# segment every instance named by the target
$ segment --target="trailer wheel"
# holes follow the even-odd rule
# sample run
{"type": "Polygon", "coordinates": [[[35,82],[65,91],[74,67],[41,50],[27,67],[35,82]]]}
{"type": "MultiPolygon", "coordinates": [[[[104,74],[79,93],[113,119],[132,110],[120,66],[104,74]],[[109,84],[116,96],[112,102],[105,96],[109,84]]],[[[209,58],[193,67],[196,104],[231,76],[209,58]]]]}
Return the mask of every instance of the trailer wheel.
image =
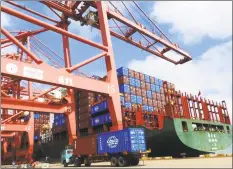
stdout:
{"type": "Polygon", "coordinates": [[[117,167],[118,163],[118,162],[117,158],[113,156],[113,158],[112,156],[110,162],[111,160],[111,166],[116,167],[117,167]]]}
{"type": "Polygon", "coordinates": [[[123,167],[127,165],[127,162],[125,158],[121,156],[118,158],[118,163],[119,167],[123,167]]]}
{"type": "Polygon", "coordinates": [[[138,158],[135,158],[131,159],[131,165],[133,166],[137,166],[139,163],[139,159],[138,158]]]}
{"type": "Polygon", "coordinates": [[[80,159],[76,158],[74,161],[74,166],[77,167],[81,167],[81,163],[80,159]]]}
{"type": "Polygon", "coordinates": [[[90,167],[91,165],[91,163],[86,163],[85,165],[86,167],[90,167]]]}

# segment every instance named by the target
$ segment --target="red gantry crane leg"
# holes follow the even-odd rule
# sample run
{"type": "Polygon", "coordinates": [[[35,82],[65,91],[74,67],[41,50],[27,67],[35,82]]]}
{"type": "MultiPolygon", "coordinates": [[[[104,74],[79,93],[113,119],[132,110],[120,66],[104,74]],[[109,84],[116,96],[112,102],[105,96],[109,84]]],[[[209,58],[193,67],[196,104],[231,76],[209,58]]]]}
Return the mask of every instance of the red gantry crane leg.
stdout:
{"type": "Polygon", "coordinates": [[[110,82],[111,86],[108,87],[109,92],[109,96],[110,96],[107,101],[108,101],[109,109],[112,121],[112,126],[111,130],[120,130],[123,128],[122,119],[121,104],[120,99],[118,82],[117,78],[116,69],[113,51],[110,33],[107,16],[107,13],[105,7],[101,1],[96,2],[96,3],[98,11],[99,21],[102,38],[103,44],[105,46],[108,48],[108,53],[105,59],[107,71],[107,77],[106,82],[110,82]]]}

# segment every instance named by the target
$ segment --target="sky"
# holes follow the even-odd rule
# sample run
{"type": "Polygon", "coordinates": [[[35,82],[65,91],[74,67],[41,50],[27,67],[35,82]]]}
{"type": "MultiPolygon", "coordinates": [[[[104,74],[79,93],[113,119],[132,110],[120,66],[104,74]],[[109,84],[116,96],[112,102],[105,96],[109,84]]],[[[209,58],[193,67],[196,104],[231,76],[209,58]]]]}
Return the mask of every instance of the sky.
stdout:
{"type": "MultiPolygon", "coordinates": [[[[177,89],[196,95],[200,90],[203,97],[212,99],[217,102],[226,101],[229,113],[232,120],[232,1],[179,1],[175,2],[171,1],[143,2],[139,1],[138,4],[148,15],[166,34],[172,41],[178,43],[180,47],[192,56],[193,60],[182,65],[174,65],[131,45],[112,37],[112,41],[116,66],[118,68],[123,66],[170,82],[175,84],[177,89]]],[[[88,46],[74,40],[70,39],[71,56],[73,65],[100,53],[100,50],[88,46]]],[[[38,29],[39,27],[5,14],[1,12],[1,26],[11,31],[20,30],[31,30],[38,29]]],[[[69,27],[69,31],[93,41],[101,43],[100,32],[94,28],[86,26],[80,26],[80,23],[72,21],[69,27]]],[[[63,52],[61,36],[53,32],[49,31],[36,36],[44,43],[59,54],[62,55],[63,52]]],[[[103,58],[81,69],[89,74],[104,75],[106,71],[103,58]]],[[[59,19],[48,8],[39,3],[22,1],[20,4],[47,15],[55,19],[59,19]]],[[[147,24],[133,5],[132,2],[124,2],[140,23],[147,24]]],[[[120,2],[112,2],[123,14],[129,16],[127,12],[120,2]]],[[[16,51],[15,47],[4,48],[2,53],[16,51]]],[[[175,57],[177,55],[169,51],[168,54],[175,57]]]]}
{"type": "MultiPolygon", "coordinates": [[[[174,65],[131,45],[112,37],[113,48],[114,52],[116,67],[118,68],[123,66],[170,82],[175,84],[177,89],[196,95],[200,90],[203,97],[209,98],[219,102],[226,100],[229,113],[232,117],[232,28],[232,1],[193,1],[187,2],[179,1],[175,2],[169,1],[165,2],[161,1],[153,2],[154,1],[140,2],[137,3],[172,41],[179,44],[179,47],[189,53],[193,58],[193,60],[182,65],[174,65]]],[[[100,50],[88,46],[79,42],[69,39],[70,44],[72,63],[74,65],[84,60],[100,53],[100,50]]],[[[40,27],[3,13],[1,13],[1,25],[11,31],[20,30],[34,30],[40,27]]],[[[101,43],[100,32],[94,28],[86,26],[80,26],[79,22],[70,21],[69,31],[93,41],[101,43]]],[[[62,55],[63,52],[61,36],[51,31],[49,31],[36,36],[44,43],[59,54],[62,55]]],[[[100,59],[94,63],[84,67],[82,70],[88,74],[105,75],[105,67],[104,60],[100,59]]],[[[38,11],[55,19],[59,18],[54,14],[45,6],[37,2],[29,2],[23,1],[19,3],[36,11],[38,11]]],[[[146,22],[135,8],[132,2],[125,2],[128,8],[139,22],[151,26],[146,22]]],[[[130,16],[120,2],[112,2],[125,16],[130,16]]],[[[4,48],[3,52],[10,52],[16,50],[15,47],[4,48]]],[[[167,52],[171,56],[176,56],[176,54],[167,52]]],[[[4,5],[13,6],[4,3],[4,5]]],[[[52,22],[46,21],[47,22],[52,24],[52,22]]]]}

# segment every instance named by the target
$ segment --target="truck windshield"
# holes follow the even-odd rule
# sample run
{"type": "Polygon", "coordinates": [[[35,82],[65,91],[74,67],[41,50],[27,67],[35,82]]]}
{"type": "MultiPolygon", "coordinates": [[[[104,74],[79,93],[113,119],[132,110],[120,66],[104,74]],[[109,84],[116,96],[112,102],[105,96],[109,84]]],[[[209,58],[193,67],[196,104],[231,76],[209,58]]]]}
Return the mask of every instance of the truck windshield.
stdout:
{"type": "Polygon", "coordinates": [[[74,152],[71,150],[67,150],[67,154],[72,154],[74,152]]]}

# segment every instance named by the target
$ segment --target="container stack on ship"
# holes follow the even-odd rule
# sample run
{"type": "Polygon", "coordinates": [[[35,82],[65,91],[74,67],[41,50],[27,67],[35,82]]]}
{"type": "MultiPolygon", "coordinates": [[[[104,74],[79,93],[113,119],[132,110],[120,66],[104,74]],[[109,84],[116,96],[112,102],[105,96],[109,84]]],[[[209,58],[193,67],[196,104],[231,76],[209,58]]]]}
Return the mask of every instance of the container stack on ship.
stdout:
{"type": "MultiPolygon", "coordinates": [[[[155,157],[160,156],[167,156],[180,157],[184,156],[191,157],[195,157],[201,154],[213,153],[218,150],[222,150],[227,148],[231,145],[232,137],[230,121],[225,102],[218,103],[195,96],[186,94],[176,90],[174,84],[127,68],[122,67],[117,70],[122,109],[122,116],[124,128],[129,127],[145,127],[147,145],[151,152],[149,156],[155,157]]],[[[83,137],[109,131],[111,124],[111,118],[107,103],[106,96],[99,93],[80,91],[76,91],[76,117],[78,137],[83,137]]],[[[59,159],[61,150],[68,144],[68,133],[66,127],[66,123],[65,116],[61,115],[55,115],[51,138],[46,141],[42,141],[41,147],[44,151],[44,155],[59,159]]],[[[99,80],[107,78],[106,76],[102,78],[94,76],[92,77],[99,80]]]]}

